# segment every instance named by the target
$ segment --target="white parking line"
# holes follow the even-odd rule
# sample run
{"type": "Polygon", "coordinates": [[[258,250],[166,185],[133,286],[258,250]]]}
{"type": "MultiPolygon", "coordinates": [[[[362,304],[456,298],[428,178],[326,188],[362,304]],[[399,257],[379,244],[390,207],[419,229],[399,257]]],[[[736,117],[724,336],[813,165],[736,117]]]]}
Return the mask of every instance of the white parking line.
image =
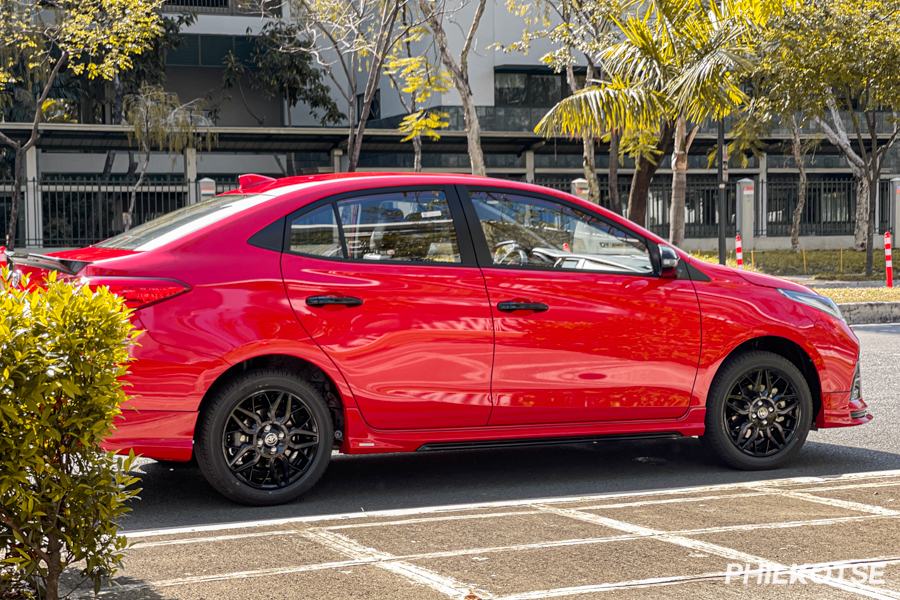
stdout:
{"type": "MultiPolygon", "coordinates": [[[[358,560],[372,559],[375,566],[389,571],[419,585],[424,585],[454,598],[459,598],[465,595],[471,587],[427,569],[401,561],[387,561],[395,557],[389,554],[364,546],[339,534],[323,530],[307,532],[306,536],[319,542],[330,549],[358,560]]],[[[485,600],[494,597],[483,590],[477,590],[477,594],[485,600]]]]}
{"type": "Polygon", "coordinates": [[[900,470],[846,474],[832,477],[800,477],[775,480],[651,490],[636,492],[620,492],[603,494],[535,499],[515,500],[386,510],[284,518],[194,526],[128,531],[120,532],[130,538],[210,532],[325,521],[354,520],[364,518],[400,517],[436,513],[522,506],[526,507],[535,503],[546,504],[599,501],[615,498],[635,498],[655,495],[709,493],[727,490],[745,489],[749,491],[760,492],[763,485],[770,492],[769,486],[775,487],[798,484],[835,483],[839,481],[900,477],[900,470]]]}
{"type": "Polygon", "coordinates": [[[842,500],[813,495],[806,493],[783,490],[779,490],[774,493],[779,495],[810,502],[851,510],[887,516],[900,516],[900,511],[897,511],[877,506],[842,500]]]}
{"type": "MultiPolygon", "coordinates": [[[[831,525],[842,523],[891,518],[884,515],[867,515],[863,516],[839,517],[799,521],[721,526],[670,531],[666,531],[665,535],[696,535],[734,531],[751,531],[759,529],[776,529],[831,525]]],[[[340,526],[328,526],[306,530],[286,530],[282,531],[193,538],[152,542],[137,541],[129,550],[142,550],[162,546],[183,545],[232,540],[250,537],[266,537],[303,534],[309,531],[332,531],[356,528],[355,524],[340,526]]],[[[600,538],[586,538],[516,545],[434,553],[404,556],[403,559],[431,558],[488,552],[508,551],[532,548],[597,543],[633,539],[649,536],[625,535],[600,538]]],[[[411,523],[425,523],[437,520],[456,521],[487,517],[487,515],[472,516],[442,517],[442,518],[360,524],[359,527],[411,523]]],[[[522,514],[533,515],[543,512],[538,510],[519,513],[504,513],[517,515],[522,514]]]]}
{"type": "MultiPolygon", "coordinates": [[[[613,583],[549,589],[499,597],[495,600],[537,600],[537,599],[576,595],[633,588],[645,588],[722,579],[727,576],[728,572],[715,572],[689,576],[678,576],[654,578],[613,583]]],[[[897,564],[898,560],[886,561],[878,559],[867,559],[803,565],[798,565],[796,569],[836,569],[876,563],[882,563],[897,564]]],[[[763,571],[758,569],[747,572],[751,575],[767,574],[774,575],[782,575],[789,574],[790,570],[763,571]]],[[[893,592],[887,591],[887,597],[892,598],[898,597],[893,592]]]]}
{"type": "MultiPolygon", "coordinates": [[[[652,535],[660,541],[667,542],[687,548],[750,564],[767,564],[778,570],[790,570],[787,566],[774,561],[716,544],[677,535],[632,524],[571,509],[563,509],[547,506],[536,507],[552,513],[602,525],[637,535],[652,535]]],[[[895,594],[860,584],[840,581],[824,577],[814,575],[807,578],[812,581],[865,596],[882,600],[900,598],[900,594],[895,594]]]]}

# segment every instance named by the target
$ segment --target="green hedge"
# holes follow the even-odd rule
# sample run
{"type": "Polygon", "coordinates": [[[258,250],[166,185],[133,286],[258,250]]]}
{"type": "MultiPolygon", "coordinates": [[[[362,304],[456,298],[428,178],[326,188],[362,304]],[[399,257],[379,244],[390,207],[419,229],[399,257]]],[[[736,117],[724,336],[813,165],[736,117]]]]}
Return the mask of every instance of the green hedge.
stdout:
{"type": "Polygon", "coordinates": [[[92,580],[95,592],[120,566],[127,540],[118,534],[117,519],[129,510],[124,504],[140,490],[130,489],[139,480],[128,475],[133,455],[122,463],[112,454],[99,449],[102,439],[109,435],[125,396],[120,378],[125,374],[129,357],[128,348],[136,336],[122,300],[104,288],[94,291],[77,283],[58,282],[52,275],[45,286],[33,286],[29,289],[11,289],[6,272],[0,278],[0,557],[6,565],[0,583],[1,588],[27,590],[41,598],[57,600],[60,573],[68,566],[78,561],[82,577],[92,580]]]}

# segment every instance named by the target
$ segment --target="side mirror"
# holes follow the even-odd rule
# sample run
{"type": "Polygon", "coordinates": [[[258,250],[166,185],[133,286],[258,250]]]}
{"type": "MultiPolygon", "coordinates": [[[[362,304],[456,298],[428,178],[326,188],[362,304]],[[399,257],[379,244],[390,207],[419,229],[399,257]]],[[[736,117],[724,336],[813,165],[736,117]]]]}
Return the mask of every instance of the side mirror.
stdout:
{"type": "Polygon", "coordinates": [[[679,262],[679,257],[676,251],[672,247],[661,245],[659,246],[660,256],[660,276],[664,278],[669,278],[673,279],[677,277],[677,270],[679,262]]]}

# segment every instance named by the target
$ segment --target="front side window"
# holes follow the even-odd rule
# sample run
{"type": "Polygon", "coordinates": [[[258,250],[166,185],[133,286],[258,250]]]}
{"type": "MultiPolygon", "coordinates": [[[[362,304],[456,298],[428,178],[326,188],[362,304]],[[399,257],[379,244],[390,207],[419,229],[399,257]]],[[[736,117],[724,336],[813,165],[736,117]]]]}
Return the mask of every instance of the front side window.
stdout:
{"type": "Polygon", "coordinates": [[[646,242],[627,231],[596,217],[558,202],[502,192],[472,191],[471,197],[491,252],[493,264],[498,266],[539,267],[597,271],[650,276],[654,271],[646,242]]]}
{"type": "Polygon", "coordinates": [[[376,261],[461,263],[457,238],[446,196],[443,191],[411,191],[374,194],[336,201],[344,233],[349,258],[376,261]]]}

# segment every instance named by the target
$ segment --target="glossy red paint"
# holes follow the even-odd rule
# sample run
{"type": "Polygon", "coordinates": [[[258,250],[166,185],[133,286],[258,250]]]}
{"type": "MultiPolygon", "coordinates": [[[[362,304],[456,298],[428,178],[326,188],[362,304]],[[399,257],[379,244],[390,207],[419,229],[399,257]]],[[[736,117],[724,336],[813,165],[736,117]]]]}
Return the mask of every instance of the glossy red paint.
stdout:
{"type": "Polygon", "coordinates": [[[485,426],[491,413],[491,369],[494,344],[491,317],[481,271],[475,267],[449,266],[395,265],[318,259],[285,253],[281,262],[287,291],[294,311],[304,328],[343,373],[367,422],[377,429],[423,429],[485,426]],[[362,300],[362,306],[307,306],[306,298],[321,296],[353,297],[362,300]]]}
{"type": "Polygon", "coordinates": [[[117,250],[96,247],[59,254],[91,263],[77,275],[170,278],[189,284],[191,291],[136,311],[136,325],[147,330],[134,350],[129,377],[132,411],[127,411],[107,447],[162,459],[188,460],[196,421],[212,388],[254,361],[277,356],[320,369],[334,386],[344,418],[342,453],[412,452],[425,444],[629,434],[702,435],[707,391],[721,363],[744,344],[765,338],[808,359],[821,391],[818,427],[860,425],[872,417],[850,418],[865,405],[848,399],[860,345],[848,327],[830,315],[786,299],[776,288],[809,291],[789,282],[699,262],[680,252],[680,259],[704,274],[710,281],[578,272],[515,270],[468,263],[456,266],[352,262],[295,256],[247,243],[253,235],[311,202],[344,193],[410,185],[459,186],[488,185],[561,199],[617,224],[654,243],[666,243],[637,225],[568,194],[522,183],[454,175],[376,174],[356,173],[259,181],[238,193],[267,196],[255,205],[151,249],[117,250]],[[305,305],[306,297],[325,294],[354,295],[364,299],[361,307],[315,308],[305,305]],[[496,303],[505,300],[542,301],[552,307],[545,313],[498,313],[496,303]]]}
{"type": "Polygon", "coordinates": [[[700,311],[691,281],[585,272],[527,271],[495,267],[483,269],[492,307],[496,333],[493,386],[495,404],[489,425],[506,425],[668,419],[680,418],[688,410],[700,351],[700,311]],[[551,307],[547,312],[518,311],[507,313],[496,310],[497,303],[509,301],[540,302],[551,307]]]}

